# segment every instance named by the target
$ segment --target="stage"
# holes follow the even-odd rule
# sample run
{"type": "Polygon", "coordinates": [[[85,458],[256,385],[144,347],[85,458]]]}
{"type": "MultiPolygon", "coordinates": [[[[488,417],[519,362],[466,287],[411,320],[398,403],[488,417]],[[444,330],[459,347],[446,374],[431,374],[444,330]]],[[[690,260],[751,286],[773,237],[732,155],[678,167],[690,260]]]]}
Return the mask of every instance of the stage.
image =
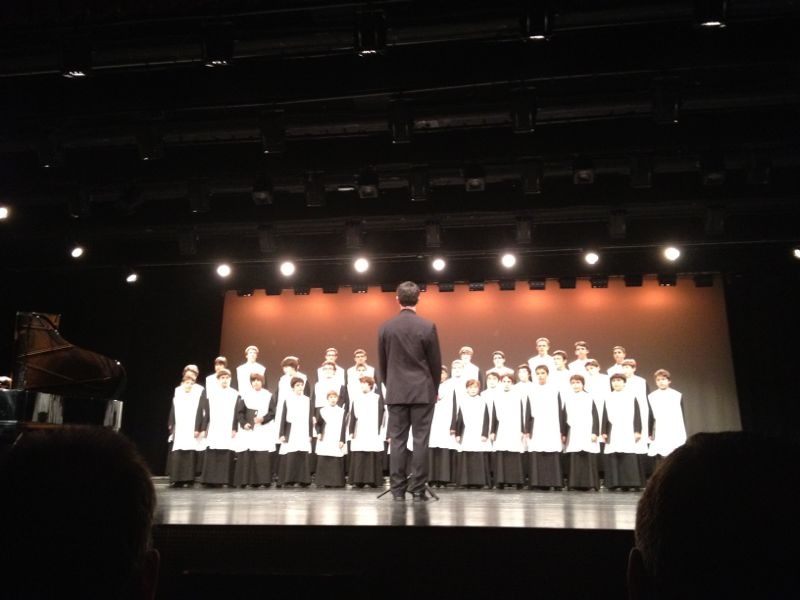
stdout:
{"type": "Polygon", "coordinates": [[[625,597],[624,574],[628,551],[632,545],[637,493],[560,491],[434,489],[441,499],[422,503],[393,501],[389,494],[376,498],[386,488],[366,489],[283,488],[237,489],[169,488],[165,478],[155,478],[158,497],[156,544],[162,555],[162,573],[159,598],[245,597],[262,590],[297,592],[328,589],[331,585],[343,595],[368,596],[380,595],[406,596],[418,587],[425,596],[447,597],[474,593],[533,592],[579,598],[598,592],[606,597],[625,597]]]}

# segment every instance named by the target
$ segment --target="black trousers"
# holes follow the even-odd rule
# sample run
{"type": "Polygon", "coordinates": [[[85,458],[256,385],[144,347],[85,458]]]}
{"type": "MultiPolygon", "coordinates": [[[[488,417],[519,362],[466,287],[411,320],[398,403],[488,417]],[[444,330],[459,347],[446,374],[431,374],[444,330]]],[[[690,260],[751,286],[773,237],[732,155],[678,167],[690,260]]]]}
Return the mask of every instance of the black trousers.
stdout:
{"type": "Polygon", "coordinates": [[[387,405],[389,413],[388,422],[388,435],[390,439],[390,485],[393,496],[402,495],[407,491],[413,493],[422,493],[428,480],[429,471],[428,454],[428,445],[433,414],[435,404],[393,404],[387,405]],[[406,465],[407,461],[407,443],[409,432],[410,426],[413,434],[413,455],[410,476],[407,481],[406,465]]]}

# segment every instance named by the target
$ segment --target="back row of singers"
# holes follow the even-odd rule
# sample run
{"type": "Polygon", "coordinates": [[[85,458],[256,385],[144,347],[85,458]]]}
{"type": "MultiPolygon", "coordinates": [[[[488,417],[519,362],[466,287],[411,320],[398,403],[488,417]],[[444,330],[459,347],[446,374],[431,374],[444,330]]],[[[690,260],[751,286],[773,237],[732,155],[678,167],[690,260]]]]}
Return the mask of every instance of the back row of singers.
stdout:
{"type": "Polygon", "coordinates": [[[270,485],[275,470],[280,485],[291,483],[308,485],[312,470],[317,470],[317,485],[344,485],[344,467],[341,458],[347,453],[346,440],[352,440],[350,449],[354,454],[351,470],[362,470],[369,475],[363,483],[377,485],[382,482],[382,461],[380,455],[384,449],[381,427],[384,420],[383,399],[373,391],[375,386],[372,377],[363,375],[349,386],[340,385],[336,376],[336,363],[326,362],[320,367],[322,375],[311,393],[307,378],[297,370],[297,357],[286,357],[283,362],[284,375],[279,380],[276,393],[272,394],[264,386],[263,375],[252,372],[249,377],[250,385],[240,392],[231,387],[231,372],[224,367],[223,358],[217,357],[213,379],[206,379],[206,388],[196,383],[198,369],[190,364],[184,369],[181,385],[176,388],[169,419],[170,436],[172,441],[168,471],[173,485],[191,484],[199,470],[199,480],[206,485],[270,485]],[[312,461],[312,452],[321,458],[318,465],[312,461]],[[281,458],[273,465],[273,454],[277,451],[281,458]],[[356,456],[362,452],[376,453],[378,456],[356,456]]]}

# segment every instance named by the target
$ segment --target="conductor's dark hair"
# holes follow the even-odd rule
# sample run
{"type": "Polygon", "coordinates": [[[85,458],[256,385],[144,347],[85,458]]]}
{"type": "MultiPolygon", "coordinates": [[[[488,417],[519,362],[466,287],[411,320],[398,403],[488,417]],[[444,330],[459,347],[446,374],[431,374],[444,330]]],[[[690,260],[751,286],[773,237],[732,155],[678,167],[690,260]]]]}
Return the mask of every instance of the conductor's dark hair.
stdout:
{"type": "Polygon", "coordinates": [[[419,298],[420,290],[416,283],[410,281],[406,281],[398,285],[396,295],[401,306],[416,306],[419,298]]]}
{"type": "Polygon", "coordinates": [[[788,486],[800,476],[797,444],[748,432],[698,433],[666,458],[650,479],[638,505],[635,529],[636,550],[631,556],[631,563],[640,558],[647,591],[639,596],[665,598],[709,598],[734,597],[787,598],[796,595],[800,578],[793,549],[800,527],[795,495],[775,485],[788,486]]]}
{"type": "Polygon", "coordinates": [[[152,543],[152,528],[156,498],[149,471],[135,447],[127,438],[109,429],[91,426],[71,426],[56,429],[24,433],[9,450],[0,464],[0,514],[4,520],[0,556],[0,579],[8,598],[74,597],[79,598],[132,598],[141,593],[142,575],[152,543]]]}

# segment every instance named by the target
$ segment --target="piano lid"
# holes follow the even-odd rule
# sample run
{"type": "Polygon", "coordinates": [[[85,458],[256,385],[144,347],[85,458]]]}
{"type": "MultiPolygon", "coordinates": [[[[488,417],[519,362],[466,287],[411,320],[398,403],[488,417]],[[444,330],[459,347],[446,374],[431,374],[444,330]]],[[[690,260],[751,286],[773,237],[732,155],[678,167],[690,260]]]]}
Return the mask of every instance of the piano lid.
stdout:
{"type": "Polygon", "coordinates": [[[54,394],[72,398],[118,399],[124,388],[126,379],[125,371],[119,362],[97,353],[78,347],[64,339],[58,331],[51,317],[43,314],[18,312],[15,333],[15,365],[14,388],[54,394]]]}

